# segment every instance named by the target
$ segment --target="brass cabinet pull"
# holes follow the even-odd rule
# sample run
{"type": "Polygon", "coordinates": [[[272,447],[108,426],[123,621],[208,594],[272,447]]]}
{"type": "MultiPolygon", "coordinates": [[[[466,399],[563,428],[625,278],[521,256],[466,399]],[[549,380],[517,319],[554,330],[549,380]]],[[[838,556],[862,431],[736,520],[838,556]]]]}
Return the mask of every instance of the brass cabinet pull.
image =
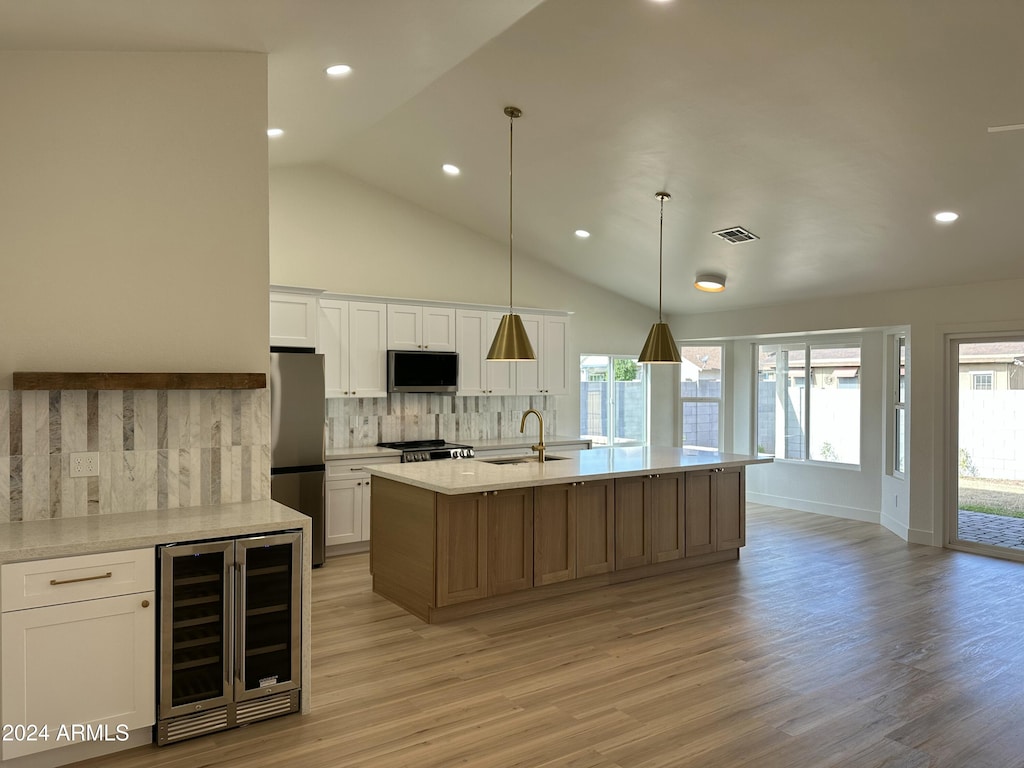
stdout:
{"type": "Polygon", "coordinates": [[[103,579],[112,577],[112,572],[109,571],[104,574],[86,577],[75,578],[73,579],[61,580],[51,579],[49,583],[52,585],[59,585],[103,579]]]}

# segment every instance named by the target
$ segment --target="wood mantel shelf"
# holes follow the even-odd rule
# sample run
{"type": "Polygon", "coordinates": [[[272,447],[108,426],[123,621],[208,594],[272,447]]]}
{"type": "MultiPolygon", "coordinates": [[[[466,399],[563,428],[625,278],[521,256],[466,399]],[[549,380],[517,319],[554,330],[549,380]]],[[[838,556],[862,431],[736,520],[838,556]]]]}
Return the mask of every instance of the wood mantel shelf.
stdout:
{"type": "Polygon", "coordinates": [[[109,372],[13,372],[13,390],[167,390],[262,389],[266,387],[266,373],[166,373],[130,372],[113,373],[109,372]]]}

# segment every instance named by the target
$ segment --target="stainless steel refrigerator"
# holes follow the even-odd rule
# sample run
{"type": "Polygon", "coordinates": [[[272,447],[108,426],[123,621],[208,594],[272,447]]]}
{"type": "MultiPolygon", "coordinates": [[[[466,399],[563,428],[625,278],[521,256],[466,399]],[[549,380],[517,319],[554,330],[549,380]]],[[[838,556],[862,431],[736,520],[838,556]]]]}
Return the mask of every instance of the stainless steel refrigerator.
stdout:
{"type": "Polygon", "coordinates": [[[324,563],[325,530],[324,517],[324,468],[325,403],[324,356],[310,352],[273,350],[271,354],[270,384],[271,410],[271,498],[312,518],[312,564],[318,566],[324,563]]]}

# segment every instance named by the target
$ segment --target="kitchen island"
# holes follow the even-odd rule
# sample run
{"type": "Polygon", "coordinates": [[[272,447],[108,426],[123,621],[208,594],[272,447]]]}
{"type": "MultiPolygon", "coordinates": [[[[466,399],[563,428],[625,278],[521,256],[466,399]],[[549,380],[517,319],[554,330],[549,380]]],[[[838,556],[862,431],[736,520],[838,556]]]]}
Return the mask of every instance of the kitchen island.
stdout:
{"type": "Polygon", "coordinates": [[[557,595],[738,558],[745,541],[745,466],[770,462],[771,458],[666,447],[631,447],[550,454],[544,463],[512,456],[511,463],[492,463],[501,459],[463,459],[369,467],[374,482],[371,503],[371,566],[374,590],[430,624],[557,595]]]}

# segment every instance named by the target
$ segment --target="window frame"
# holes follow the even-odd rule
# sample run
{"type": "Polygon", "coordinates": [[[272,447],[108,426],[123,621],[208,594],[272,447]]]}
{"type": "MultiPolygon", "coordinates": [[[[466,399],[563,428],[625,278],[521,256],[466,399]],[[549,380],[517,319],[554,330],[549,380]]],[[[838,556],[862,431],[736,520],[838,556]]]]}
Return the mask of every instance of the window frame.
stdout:
{"type": "MultiPolygon", "coordinates": [[[[593,353],[579,353],[579,366],[582,371],[584,359],[590,357],[603,357],[608,359],[606,383],[609,385],[607,394],[608,420],[608,443],[606,447],[627,447],[648,446],[650,438],[650,377],[641,364],[637,366],[640,371],[642,385],[644,396],[644,417],[642,421],[642,440],[620,444],[615,442],[617,422],[615,415],[614,375],[615,361],[619,359],[631,361],[638,364],[637,355],[593,353]]],[[[578,434],[583,437],[582,413],[579,413],[578,434]]],[[[605,446],[595,442],[594,446],[605,446]]]]}
{"type": "MultiPolygon", "coordinates": [[[[685,426],[684,421],[685,407],[686,403],[714,403],[718,405],[717,436],[718,447],[714,449],[722,453],[725,439],[725,403],[727,379],[726,367],[727,347],[723,342],[697,342],[686,341],[677,343],[681,353],[684,348],[691,347],[718,347],[720,356],[720,393],[719,397],[698,396],[688,397],[682,395],[680,390],[679,401],[680,405],[679,418],[679,443],[681,447],[687,447],[685,443],[685,426]]],[[[682,370],[680,370],[680,376],[678,384],[681,390],[682,380],[682,370]]],[[[688,446],[695,449],[701,449],[701,446],[688,446]]]]}
{"type": "MultiPolygon", "coordinates": [[[[753,427],[751,431],[751,452],[757,454],[759,425],[759,385],[762,372],[760,367],[761,351],[762,347],[775,347],[781,352],[803,350],[804,359],[801,407],[803,422],[802,447],[803,459],[780,456],[773,452],[778,445],[777,437],[771,454],[776,462],[859,471],[863,468],[863,430],[858,427],[857,463],[811,459],[811,436],[813,417],[808,379],[814,384],[812,357],[813,349],[832,349],[846,347],[856,347],[860,352],[858,365],[862,372],[864,364],[863,353],[864,347],[863,338],[858,336],[811,335],[794,337],[758,339],[753,345],[753,427]]],[[[858,417],[863,418],[864,387],[858,385],[858,417]]],[[[776,366],[774,379],[777,385],[779,380],[776,366]]],[[[857,379],[862,382],[864,377],[859,373],[857,379]]],[[[787,374],[787,379],[796,378],[787,374]]]]}

